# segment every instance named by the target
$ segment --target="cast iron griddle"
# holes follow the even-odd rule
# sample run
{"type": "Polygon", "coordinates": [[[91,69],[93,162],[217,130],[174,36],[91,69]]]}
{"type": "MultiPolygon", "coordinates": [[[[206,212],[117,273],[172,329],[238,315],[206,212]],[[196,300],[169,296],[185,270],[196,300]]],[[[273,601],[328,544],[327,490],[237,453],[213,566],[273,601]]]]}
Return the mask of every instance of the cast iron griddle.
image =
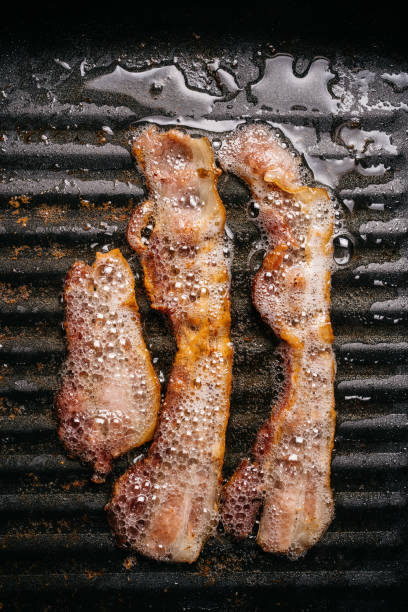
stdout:
{"type": "MultiPolygon", "coordinates": [[[[162,609],[263,609],[279,605],[281,609],[380,609],[392,596],[398,606],[407,569],[405,541],[407,501],[407,302],[407,60],[369,49],[356,54],[333,45],[316,50],[305,43],[278,43],[266,39],[223,43],[191,34],[187,39],[165,43],[140,36],[129,44],[88,44],[79,40],[51,49],[8,48],[2,55],[0,70],[0,317],[1,547],[0,602],[18,609],[110,609],[114,606],[162,609]],[[114,480],[140,452],[140,448],[115,462],[115,474],[104,486],[91,485],[89,469],[66,457],[57,435],[52,405],[64,352],[62,288],[64,276],[75,258],[92,262],[96,251],[120,247],[137,274],[137,293],[147,342],[164,386],[176,348],[165,318],[150,309],[144,290],[137,257],[126,244],[124,233],[130,211],[144,196],[144,186],[130,154],[131,128],[141,119],[186,127],[193,133],[208,134],[216,150],[224,132],[240,121],[264,120],[279,125],[314,170],[316,179],[331,184],[339,206],[332,308],[337,362],[336,405],[338,417],[332,479],[336,500],[336,518],[321,542],[302,559],[295,562],[262,553],[253,538],[238,544],[221,532],[208,542],[199,560],[191,566],[160,564],[115,547],[103,510],[114,480]],[[102,88],[84,89],[84,82],[97,79],[102,88]]],[[[262,258],[263,242],[247,190],[235,177],[223,175],[218,188],[227,209],[230,247],[235,251],[232,267],[232,335],[235,351],[233,387],[224,476],[229,477],[241,457],[247,454],[283,379],[275,338],[251,305],[251,278],[262,258]]]]}

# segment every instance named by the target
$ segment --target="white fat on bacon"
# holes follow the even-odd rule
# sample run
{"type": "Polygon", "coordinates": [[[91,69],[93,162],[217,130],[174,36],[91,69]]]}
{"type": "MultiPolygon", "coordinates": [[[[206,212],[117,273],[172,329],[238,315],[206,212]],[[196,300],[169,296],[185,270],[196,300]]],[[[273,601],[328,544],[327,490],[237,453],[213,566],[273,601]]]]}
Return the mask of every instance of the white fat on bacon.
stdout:
{"type": "Polygon", "coordinates": [[[148,556],[165,561],[190,562],[196,560],[206,540],[214,531],[218,522],[218,505],[231,384],[232,348],[229,335],[230,329],[229,271],[224,253],[225,210],[216,190],[217,170],[209,142],[204,138],[193,138],[177,130],[162,132],[153,127],[141,131],[134,142],[133,151],[146,178],[150,198],[135,209],[128,227],[128,243],[139,253],[143,267],[145,285],[153,307],[169,315],[177,343],[177,352],[170,376],[155,438],[146,457],[130,468],[116,483],[112,500],[107,507],[110,522],[120,542],[148,556]]]}
{"type": "Polygon", "coordinates": [[[260,314],[283,342],[283,355],[286,373],[285,389],[259,433],[252,451],[252,460],[244,459],[224,489],[223,522],[226,530],[241,538],[250,534],[261,504],[262,508],[257,540],[265,551],[285,554],[295,559],[317,542],[333,518],[333,498],[330,486],[330,466],[335,424],[334,399],[334,382],[335,366],[330,319],[330,287],[334,217],[333,205],[325,189],[304,186],[301,165],[277,134],[264,124],[253,124],[235,132],[225,142],[219,152],[219,160],[224,169],[237,175],[247,182],[259,207],[259,219],[268,237],[268,249],[261,268],[254,279],[253,301],[260,314]]]}
{"type": "Polygon", "coordinates": [[[111,460],[121,454],[150,440],[155,429],[160,402],[160,385],[154,370],[143,338],[139,313],[134,294],[134,278],[129,266],[118,249],[105,254],[97,253],[95,263],[91,267],[82,262],[75,262],[66,278],[64,295],[66,306],[66,329],[68,344],[68,357],[63,369],[61,386],[56,398],[56,408],[60,426],[59,434],[68,451],[94,466],[94,482],[103,482],[111,469],[111,460]]]}

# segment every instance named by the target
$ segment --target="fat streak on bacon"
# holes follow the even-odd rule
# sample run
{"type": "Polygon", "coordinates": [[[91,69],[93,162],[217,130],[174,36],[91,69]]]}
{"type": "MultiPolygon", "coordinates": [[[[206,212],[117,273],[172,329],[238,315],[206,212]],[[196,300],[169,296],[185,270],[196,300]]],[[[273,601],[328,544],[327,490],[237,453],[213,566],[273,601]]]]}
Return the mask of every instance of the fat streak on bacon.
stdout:
{"type": "Polygon", "coordinates": [[[219,160],[224,169],[236,174],[248,184],[259,207],[259,217],[268,239],[267,253],[253,283],[253,302],[263,318],[282,341],[286,374],[285,389],[270,416],[259,431],[252,452],[252,460],[244,458],[225,488],[222,516],[225,529],[241,539],[251,532],[261,504],[262,510],[257,537],[258,544],[266,551],[284,554],[296,559],[317,542],[333,518],[333,499],[330,483],[330,465],[335,423],[334,400],[334,384],[335,364],[332,346],[333,339],[330,321],[330,287],[334,217],[333,205],[325,189],[305,187],[300,162],[275,132],[263,124],[252,124],[239,130],[226,139],[219,153],[219,160]]]}
{"type": "Polygon", "coordinates": [[[105,254],[97,253],[96,260],[92,266],[79,262],[74,263],[66,279],[64,294],[66,306],[66,329],[68,344],[68,357],[63,369],[61,386],[56,398],[56,409],[59,422],[59,435],[70,453],[91,464],[94,470],[93,482],[103,482],[111,469],[111,460],[121,454],[150,440],[155,429],[160,402],[160,384],[153,368],[148,350],[145,345],[134,290],[134,278],[130,268],[118,249],[105,254]]]}
{"type": "Polygon", "coordinates": [[[177,344],[177,351],[170,376],[155,438],[146,457],[131,467],[116,483],[112,500],[107,507],[110,521],[121,542],[146,555],[161,560],[191,563],[196,560],[206,540],[214,531],[218,522],[218,505],[231,386],[232,346],[230,340],[230,324],[229,271],[224,252],[225,210],[216,190],[218,173],[210,145],[206,138],[193,138],[177,130],[162,132],[151,126],[139,134],[133,143],[133,151],[146,178],[150,198],[135,209],[128,227],[128,243],[139,253],[143,267],[145,285],[153,307],[169,315],[177,344]]]}

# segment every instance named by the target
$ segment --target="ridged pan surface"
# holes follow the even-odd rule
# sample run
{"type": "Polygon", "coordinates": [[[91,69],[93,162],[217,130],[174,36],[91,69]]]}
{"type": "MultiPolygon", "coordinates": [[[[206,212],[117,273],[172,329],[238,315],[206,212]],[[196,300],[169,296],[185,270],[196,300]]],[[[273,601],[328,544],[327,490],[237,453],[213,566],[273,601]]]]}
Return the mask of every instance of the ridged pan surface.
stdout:
{"type": "MultiPolygon", "coordinates": [[[[277,48],[265,42],[211,43],[193,36],[180,44],[141,41],[119,48],[83,44],[35,54],[14,48],[2,54],[0,69],[0,474],[1,547],[0,602],[19,609],[56,609],[135,604],[161,609],[262,609],[264,598],[286,610],[295,602],[303,609],[366,609],[366,602],[376,609],[392,596],[398,601],[406,570],[408,342],[408,241],[407,195],[408,63],[371,51],[348,55],[334,48],[319,50],[327,56],[315,56],[306,46],[283,44],[277,48]],[[337,427],[331,475],[336,505],[334,522],[319,544],[296,562],[263,553],[253,537],[239,544],[220,532],[207,543],[198,561],[190,566],[159,564],[116,547],[103,510],[115,479],[141,452],[140,448],[114,462],[114,475],[103,485],[92,485],[88,468],[66,456],[57,434],[52,404],[65,351],[62,293],[64,276],[76,258],[92,263],[97,252],[119,247],[133,267],[145,338],[164,389],[176,348],[166,319],[150,308],[144,289],[137,255],[126,245],[125,232],[131,209],[146,196],[143,182],[129,151],[133,129],[145,121],[180,126],[192,133],[208,135],[216,153],[226,132],[246,121],[263,120],[282,130],[290,146],[302,154],[316,181],[329,186],[338,206],[332,293],[332,316],[337,364],[336,393],[337,427]],[[346,607],[329,608],[329,600],[344,602],[346,607]]],[[[233,384],[224,476],[229,477],[241,458],[246,455],[284,379],[275,339],[251,303],[251,280],[261,262],[265,245],[247,189],[233,176],[223,175],[218,188],[227,210],[227,240],[232,256],[232,338],[234,345],[233,384]]]]}

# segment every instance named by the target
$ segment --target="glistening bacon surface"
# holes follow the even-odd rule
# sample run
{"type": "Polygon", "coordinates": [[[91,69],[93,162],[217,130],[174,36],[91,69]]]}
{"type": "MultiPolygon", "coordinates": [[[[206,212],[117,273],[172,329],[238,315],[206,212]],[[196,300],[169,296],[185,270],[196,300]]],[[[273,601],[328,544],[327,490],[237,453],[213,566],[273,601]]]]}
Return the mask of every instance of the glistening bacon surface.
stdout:
{"type": "Polygon", "coordinates": [[[171,373],[155,439],[146,457],[128,470],[116,483],[113,498],[107,508],[111,523],[120,540],[143,554],[162,560],[193,562],[198,556],[205,541],[218,524],[218,504],[231,383],[232,349],[229,335],[230,329],[229,273],[224,254],[225,211],[216,189],[217,171],[208,139],[193,138],[175,130],[163,133],[152,127],[142,132],[135,140],[133,150],[145,175],[150,199],[135,209],[128,228],[128,241],[141,255],[145,284],[153,306],[169,315],[177,342],[177,352],[171,373]]]}
{"type": "Polygon", "coordinates": [[[286,385],[284,393],[272,410],[271,418],[261,427],[253,448],[253,460],[245,459],[224,489],[223,522],[226,529],[241,538],[250,534],[261,503],[263,507],[257,539],[264,551],[286,554],[295,558],[305,553],[321,536],[331,522],[333,514],[333,500],[330,485],[330,464],[335,422],[333,385],[335,369],[329,313],[330,305],[330,278],[332,255],[333,208],[325,189],[304,187],[299,163],[277,136],[266,126],[256,124],[240,130],[227,139],[219,153],[219,158],[224,169],[233,172],[247,182],[259,207],[259,216],[268,238],[268,250],[253,285],[253,301],[263,318],[284,342],[284,361],[286,365],[286,385]]]}
{"type": "Polygon", "coordinates": [[[111,459],[151,439],[155,428],[160,401],[160,386],[143,339],[138,309],[134,293],[134,278],[129,266],[118,249],[105,254],[97,253],[95,262],[91,267],[81,262],[75,262],[66,279],[64,295],[66,304],[66,329],[68,344],[68,357],[63,370],[61,387],[56,399],[56,409],[60,425],[59,434],[68,451],[93,465],[95,482],[103,482],[107,473],[111,470],[111,459]]]}

